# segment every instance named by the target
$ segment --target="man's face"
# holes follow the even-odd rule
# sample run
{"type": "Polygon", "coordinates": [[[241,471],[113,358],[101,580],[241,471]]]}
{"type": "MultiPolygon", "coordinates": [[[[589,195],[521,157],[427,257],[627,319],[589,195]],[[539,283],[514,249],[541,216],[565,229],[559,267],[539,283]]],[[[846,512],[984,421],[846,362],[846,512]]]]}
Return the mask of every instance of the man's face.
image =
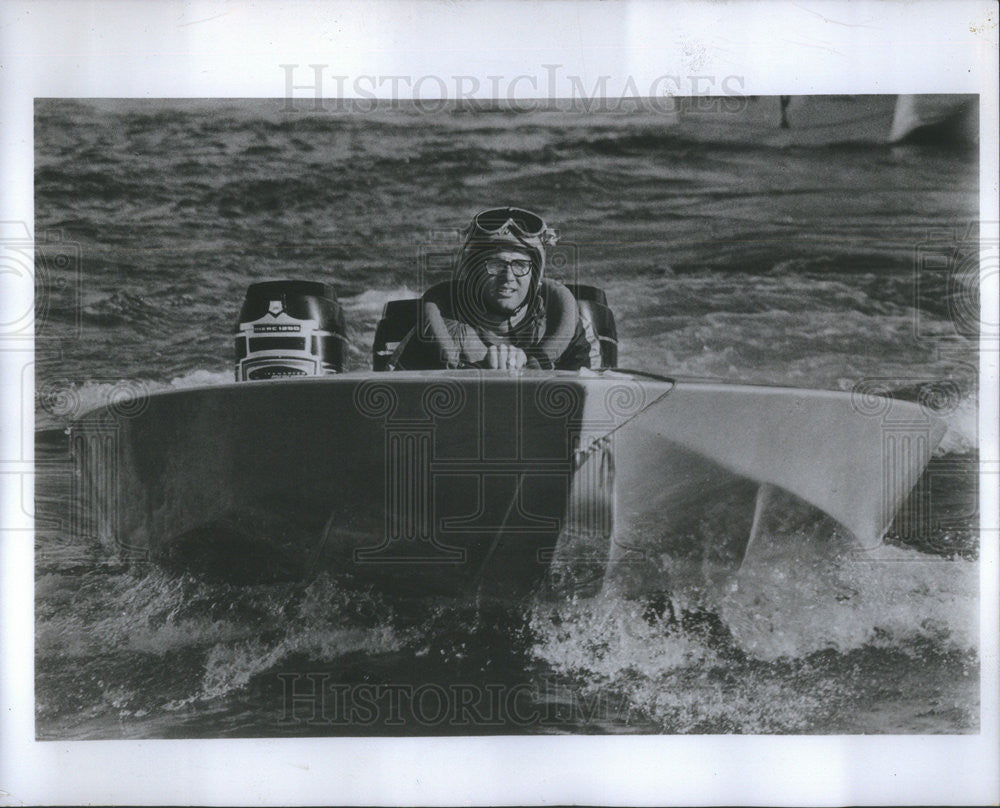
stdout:
{"type": "Polygon", "coordinates": [[[517,310],[525,300],[530,289],[532,277],[531,269],[520,276],[518,264],[522,262],[532,263],[532,257],[528,252],[515,249],[505,249],[494,253],[486,260],[482,270],[484,274],[484,300],[492,308],[501,314],[510,314],[517,310]],[[493,272],[487,272],[487,264],[492,268],[493,272]],[[500,264],[505,265],[497,271],[500,264]]]}

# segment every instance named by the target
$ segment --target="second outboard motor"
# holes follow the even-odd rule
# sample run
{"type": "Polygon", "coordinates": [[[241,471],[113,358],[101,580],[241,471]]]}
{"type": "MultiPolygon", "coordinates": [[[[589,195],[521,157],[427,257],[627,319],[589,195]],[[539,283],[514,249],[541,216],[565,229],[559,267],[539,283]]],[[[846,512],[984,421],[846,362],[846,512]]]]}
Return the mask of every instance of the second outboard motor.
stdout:
{"type": "Polygon", "coordinates": [[[344,372],[346,340],[342,309],[333,290],[320,282],[286,280],[256,283],[249,286],[238,319],[235,337],[236,364],[235,375],[237,382],[295,376],[312,376],[344,372]]]}

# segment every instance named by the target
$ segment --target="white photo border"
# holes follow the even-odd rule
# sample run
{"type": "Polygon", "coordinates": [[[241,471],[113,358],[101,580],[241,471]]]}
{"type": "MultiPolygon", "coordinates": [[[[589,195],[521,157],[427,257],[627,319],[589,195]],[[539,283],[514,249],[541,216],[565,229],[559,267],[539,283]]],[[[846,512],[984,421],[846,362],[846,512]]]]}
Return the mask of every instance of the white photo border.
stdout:
{"type": "MultiPolygon", "coordinates": [[[[7,0],[0,13],[0,221],[33,227],[33,102],[40,97],[284,97],[288,65],[320,65],[332,95],[334,76],[476,76],[483,79],[475,97],[491,97],[491,75],[515,98],[546,96],[552,65],[559,65],[554,94],[569,96],[568,77],[576,76],[589,88],[608,75],[607,94],[620,93],[630,78],[642,89],[664,73],[681,77],[680,96],[698,92],[690,77],[740,77],[743,95],[854,93],[980,93],[981,213],[983,239],[997,239],[997,4],[979,1],[832,0],[817,3],[721,2],[662,4],[647,2],[305,2],[214,0],[145,3],[109,0],[7,0]]],[[[733,804],[990,803],[1000,799],[998,724],[998,561],[997,344],[982,345],[980,382],[981,492],[981,732],[970,736],[702,736],[233,740],[35,742],[34,733],[32,520],[20,504],[32,501],[33,349],[29,340],[0,340],[2,504],[5,528],[0,536],[0,803],[387,804],[733,804]]],[[[32,309],[31,286],[22,283],[0,301],[0,322],[32,309]]],[[[982,285],[983,322],[999,322],[996,267],[982,285]]]]}

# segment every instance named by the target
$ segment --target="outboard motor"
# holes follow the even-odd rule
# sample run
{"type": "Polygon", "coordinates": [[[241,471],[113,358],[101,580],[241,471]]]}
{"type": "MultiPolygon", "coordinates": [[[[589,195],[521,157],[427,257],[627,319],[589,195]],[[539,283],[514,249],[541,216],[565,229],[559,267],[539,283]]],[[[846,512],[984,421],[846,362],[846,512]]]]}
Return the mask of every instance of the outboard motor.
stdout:
{"type": "Polygon", "coordinates": [[[346,340],[343,313],[334,291],[321,282],[287,280],[256,283],[249,286],[240,313],[235,336],[236,382],[295,376],[312,376],[343,372],[346,340]]]}

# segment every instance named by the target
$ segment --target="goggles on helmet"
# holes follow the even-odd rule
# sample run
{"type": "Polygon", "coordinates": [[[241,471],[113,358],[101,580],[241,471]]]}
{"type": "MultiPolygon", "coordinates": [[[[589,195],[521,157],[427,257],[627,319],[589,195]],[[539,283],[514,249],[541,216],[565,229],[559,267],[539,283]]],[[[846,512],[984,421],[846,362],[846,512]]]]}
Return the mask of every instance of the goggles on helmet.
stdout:
{"type": "Polygon", "coordinates": [[[547,226],[544,220],[538,215],[525,209],[513,207],[502,207],[482,211],[474,217],[471,229],[480,231],[490,235],[500,235],[512,232],[517,236],[524,238],[537,238],[545,245],[555,244],[557,236],[555,230],[547,226]]]}

